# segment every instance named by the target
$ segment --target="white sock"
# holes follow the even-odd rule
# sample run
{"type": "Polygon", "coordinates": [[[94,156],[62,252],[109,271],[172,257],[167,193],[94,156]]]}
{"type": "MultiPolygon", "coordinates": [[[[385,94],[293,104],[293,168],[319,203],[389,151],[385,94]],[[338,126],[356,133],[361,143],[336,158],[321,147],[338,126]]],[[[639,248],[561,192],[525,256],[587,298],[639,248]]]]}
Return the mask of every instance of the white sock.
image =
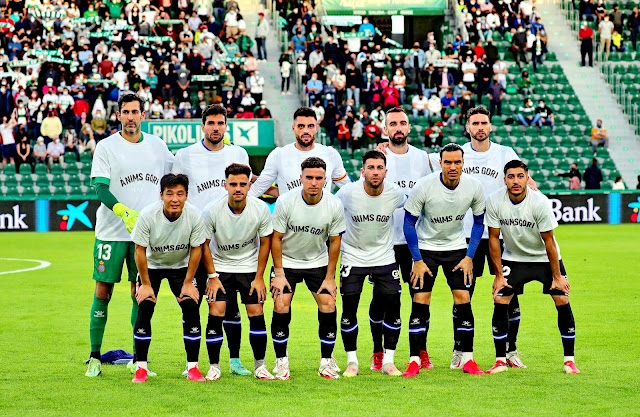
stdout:
{"type": "Polygon", "coordinates": [[[463,365],[467,363],[468,361],[473,359],[473,352],[462,352],[462,363],[463,365]]]}
{"type": "Polygon", "coordinates": [[[210,364],[210,368],[217,367],[215,368],[219,368],[219,364],[217,363],[215,364],[210,364]]]}
{"type": "Polygon", "coordinates": [[[499,361],[501,361],[506,364],[506,357],[496,357],[496,362],[499,361]]]}
{"type": "Polygon", "coordinates": [[[189,370],[198,366],[198,363],[196,362],[187,362],[187,369],[189,370]]]}
{"type": "Polygon", "coordinates": [[[395,350],[386,349],[384,352],[383,361],[383,365],[389,363],[393,363],[394,361],[394,356],[395,350]]]}
{"type": "Polygon", "coordinates": [[[410,358],[410,362],[416,362],[419,366],[420,364],[420,357],[418,356],[411,356],[410,358]]]}
{"type": "Polygon", "coordinates": [[[575,362],[574,356],[564,356],[564,362],[571,361],[575,362]]]}
{"type": "Polygon", "coordinates": [[[348,351],[347,353],[346,351],[347,359],[347,363],[354,363],[359,364],[356,351],[348,351]]]}
{"type": "Polygon", "coordinates": [[[321,366],[329,364],[330,358],[321,358],[320,366],[321,364],[321,366]]]}
{"type": "Polygon", "coordinates": [[[147,370],[148,372],[148,365],[147,361],[137,361],[137,368],[141,368],[147,370]]]}

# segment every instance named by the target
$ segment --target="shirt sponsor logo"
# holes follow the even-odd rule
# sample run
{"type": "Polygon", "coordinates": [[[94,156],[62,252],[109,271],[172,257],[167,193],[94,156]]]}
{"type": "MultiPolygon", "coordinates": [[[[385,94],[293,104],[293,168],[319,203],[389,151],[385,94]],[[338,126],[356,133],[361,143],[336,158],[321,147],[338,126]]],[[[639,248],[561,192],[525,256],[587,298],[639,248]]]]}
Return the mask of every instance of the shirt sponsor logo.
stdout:
{"type": "Polygon", "coordinates": [[[205,191],[211,188],[218,187],[224,187],[225,181],[224,179],[212,179],[214,180],[209,180],[199,184],[197,184],[197,191],[200,193],[205,191]]]}
{"type": "Polygon", "coordinates": [[[388,222],[391,217],[392,216],[384,215],[367,214],[365,215],[354,215],[351,217],[353,222],[375,222],[373,221],[385,223],[388,222]]]}
{"type": "Polygon", "coordinates": [[[498,178],[499,174],[499,172],[489,167],[471,166],[467,167],[464,167],[463,170],[464,173],[474,175],[482,175],[489,176],[493,178],[498,178]]]}
{"type": "Polygon", "coordinates": [[[177,251],[182,250],[189,249],[189,244],[179,244],[177,245],[167,245],[155,247],[151,246],[150,248],[152,252],[162,252],[177,251]]]}
{"type": "Polygon", "coordinates": [[[513,218],[509,218],[511,219],[500,219],[499,221],[501,226],[518,226],[531,228],[535,227],[535,223],[533,222],[521,219],[513,218]]]}
{"type": "Polygon", "coordinates": [[[430,221],[433,223],[439,223],[439,224],[451,222],[455,220],[456,221],[461,221],[465,218],[465,214],[459,214],[461,215],[453,216],[454,215],[435,217],[430,217],[430,221]]]}
{"type": "Polygon", "coordinates": [[[289,230],[295,233],[303,232],[308,233],[315,235],[321,235],[324,233],[324,229],[315,228],[315,227],[307,225],[293,225],[291,224],[287,226],[289,230]]]}
{"type": "Polygon", "coordinates": [[[159,178],[152,174],[147,173],[146,175],[142,173],[136,173],[120,178],[120,182],[122,187],[124,187],[135,182],[143,181],[147,181],[152,183],[156,185],[159,184],[159,178]]]}
{"type": "Polygon", "coordinates": [[[242,243],[231,244],[225,245],[217,244],[217,249],[220,251],[226,251],[237,250],[241,248],[243,248],[256,242],[257,237],[255,237],[242,243]]]}

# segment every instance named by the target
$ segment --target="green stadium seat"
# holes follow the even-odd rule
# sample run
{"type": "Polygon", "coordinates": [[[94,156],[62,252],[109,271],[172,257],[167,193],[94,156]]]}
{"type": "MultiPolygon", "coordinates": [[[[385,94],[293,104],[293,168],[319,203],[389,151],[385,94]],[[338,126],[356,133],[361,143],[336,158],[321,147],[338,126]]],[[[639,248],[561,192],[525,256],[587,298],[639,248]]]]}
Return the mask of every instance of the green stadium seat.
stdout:
{"type": "Polygon", "coordinates": [[[64,187],[66,184],[66,182],[62,175],[56,175],[58,176],[54,176],[50,184],[57,188],[56,189],[60,187],[64,187]]]}
{"type": "Polygon", "coordinates": [[[71,175],[77,174],[79,171],[78,163],[76,161],[66,162],[64,168],[64,172],[71,175]]]}
{"type": "Polygon", "coordinates": [[[32,173],[31,169],[31,165],[27,164],[21,164],[19,168],[19,174],[25,175],[29,175],[32,173]]]}
{"type": "Polygon", "coordinates": [[[24,197],[32,197],[36,195],[36,193],[33,187],[31,186],[27,186],[25,187],[21,187],[22,189],[21,196],[24,197]]]}
{"type": "Polygon", "coordinates": [[[86,151],[80,154],[81,162],[90,164],[92,161],[92,155],[90,151],[86,151]]]}
{"type": "Polygon", "coordinates": [[[67,185],[71,187],[80,187],[82,184],[82,182],[79,176],[75,175],[77,176],[71,176],[67,182],[67,185]]]}
{"type": "MultiPolygon", "coordinates": [[[[14,175],[7,175],[7,176],[4,181],[4,186],[8,188],[9,188],[9,193],[14,193],[18,185],[18,181],[16,176],[14,175]]],[[[15,170],[14,173],[15,175],[15,170]]]]}
{"type": "Polygon", "coordinates": [[[546,53],[545,57],[546,61],[551,62],[557,62],[558,60],[556,54],[553,52],[550,51],[546,53]]]}
{"type": "Polygon", "coordinates": [[[6,175],[14,175],[16,172],[15,164],[9,163],[7,163],[4,168],[2,172],[3,173],[6,175]]]}
{"type": "Polygon", "coordinates": [[[562,68],[559,64],[553,64],[551,68],[551,73],[556,74],[564,74],[564,72],[562,68]]]}
{"type": "Polygon", "coordinates": [[[627,52],[623,52],[621,57],[622,61],[628,62],[632,62],[634,59],[634,57],[632,53],[628,51],[627,52]]]}
{"type": "Polygon", "coordinates": [[[45,175],[38,175],[37,178],[35,185],[42,188],[42,187],[46,187],[48,188],[50,184],[50,182],[47,176],[45,175]]]}
{"type": "Polygon", "coordinates": [[[35,173],[38,175],[45,175],[48,173],[47,170],[46,165],[43,163],[37,163],[35,167],[35,173]]]}
{"type": "Polygon", "coordinates": [[[608,58],[609,62],[620,62],[622,59],[621,54],[617,52],[611,52],[608,58]]]}
{"type": "Polygon", "coordinates": [[[361,149],[357,149],[353,151],[353,159],[357,159],[357,160],[361,161],[362,158],[365,152],[365,151],[361,149]]]}
{"type": "Polygon", "coordinates": [[[343,159],[344,160],[345,158],[349,159],[350,157],[350,151],[347,149],[339,149],[338,151],[340,155],[343,159]]]}
{"type": "Polygon", "coordinates": [[[80,186],[76,186],[78,187],[70,187],[68,195],[83,195],[85,194],[80,186]]]}
{"type": "Polygon", "coordinates": [[[38,193],[36,194],[40,197],[50,197],[52,194],[50,187],[47,185],[46,186],[42,186],[38,188],[38,193]]]}
{"type": "Polygon", "coordinates": [[[61,175],[63,173],[63,169],[61,165],[58,163],[53,163],[50,169],[50,173],[55,176],[57,175],[61,175]]]}

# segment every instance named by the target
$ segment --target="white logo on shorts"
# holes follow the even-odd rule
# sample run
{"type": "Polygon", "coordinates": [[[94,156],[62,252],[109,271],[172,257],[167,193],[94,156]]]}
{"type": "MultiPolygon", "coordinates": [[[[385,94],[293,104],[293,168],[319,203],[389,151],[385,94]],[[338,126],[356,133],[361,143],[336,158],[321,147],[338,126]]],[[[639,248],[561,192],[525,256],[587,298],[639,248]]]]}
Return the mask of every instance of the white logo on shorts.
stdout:
{"type": "Polygon", "coordinates": [[[393,270],[392,273],[393,278],[395,279],[399,279],[400,277],[399,271],[397,270],[393,270]]]}
{"type": "Polygon", "coordinates": [[[503,264],[503,275],[506,276],[510,275],[511,269],[509,266],[504,266],[503,264]]]}

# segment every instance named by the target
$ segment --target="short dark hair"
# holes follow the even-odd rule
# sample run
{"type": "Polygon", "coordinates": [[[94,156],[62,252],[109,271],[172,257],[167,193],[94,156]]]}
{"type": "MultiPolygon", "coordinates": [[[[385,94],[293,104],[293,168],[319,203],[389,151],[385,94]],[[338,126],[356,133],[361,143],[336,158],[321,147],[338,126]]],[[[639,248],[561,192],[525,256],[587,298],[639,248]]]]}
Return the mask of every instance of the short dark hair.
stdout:
{"type": "Polygon", "coordinates": [[[396,113],[402,113],[406,115],[407,115],[406,111],[401,107],[393,107],[386,111],[386,115],[388,116],[389,114],[396,113]]]}
{"type": "Polygon", "coordinates": [[[463,156],[464,156],[464,152],[461,146],[455,143],[449,143],[443,147],[440,152],[440,157],[442,160],[443,153],[446,152],[453,152],[460,151],[462,155],[463,156]]]}
{"type": "Polygon", "coordinates": [[[118,111],[121,112],[123,106],[127,103],[136,101],[139,103],[141,112],[144,111],[145,100],[141,98],[141,97],[134,93],[128,93],[121,96],[118,101],[118,111]]]}
{"type": "Polygon", "coordinates": [[[512,160],[506,163],[504,167],[504,174],[506,175],[507,171],[510,169],[518,168],[522,168],[524,171],[528,173],[528,167],[523,161],[516,159],[517,160],[512,160]]]}
{"type": "Polygon", "coordinates": [[[595,158],[593,158],[592,161],[592,165],[596,165],[598,164],[598,160],[595,158]]]}
{"type": "Polygon", "coordinates": [[[225,172],[225,178],[227,178],[231,175],[246,175],[250,180],[251,178],[251,168],[248,166],[243,164],[233,163],[226,167],[225,172]]]}
{"type": "Polygon", "coordinates": [[[363,165],[365,164],[367,160],[372,159],[382,159],[384,162],[386,167],[386,158],[384,154],[382,152],[374,150],[369,150],[371,151],[368,151],[364,154],[362,159],[363,165]]]}
{"type": "Polygon", "coordinates": [[[484,106],[482,105],[478,105],[468,110],[467,115],[467,122],[469,121],[470,117],[477,114],[481,114],[485,115],[490,118],[491,118],[491,114],[489,110],[484,106]]]}
{"type": "Polygon", "coordinates": [[[317,121],[317,117],[315,111],[309,107],[304,106],[299,108],[294,112],[293,120],[294,118],[294,120],[298,117],[313,117],[317,121]]]}
{"type": "Polygon", "coordinates": [[[204,125],[206,122],[207,117],[211,115],[223,115],[225,120],[225,124],[227,121],[227,110],[222,105],[218,104],[213,104],[209,106],[203,111],[202,118],[202,124],[204,125]]]}
{"type": "Polygon", "coordinates": [[[324,160],[318,157],[307,157],[301,164],[301,170],[303,170],[307,168],[321,168],[326,171],[326,164],[324,160]]]}
{"type": "Polygon", "coordinates": [[[176,174],[170,173],[165,175],[161,179],[160,184],[161,188],[161,192],[163,192],[167,189],[179,185],[183,185],[188,194],[189,181],[188,177],[183,174],[176,174]]]}

